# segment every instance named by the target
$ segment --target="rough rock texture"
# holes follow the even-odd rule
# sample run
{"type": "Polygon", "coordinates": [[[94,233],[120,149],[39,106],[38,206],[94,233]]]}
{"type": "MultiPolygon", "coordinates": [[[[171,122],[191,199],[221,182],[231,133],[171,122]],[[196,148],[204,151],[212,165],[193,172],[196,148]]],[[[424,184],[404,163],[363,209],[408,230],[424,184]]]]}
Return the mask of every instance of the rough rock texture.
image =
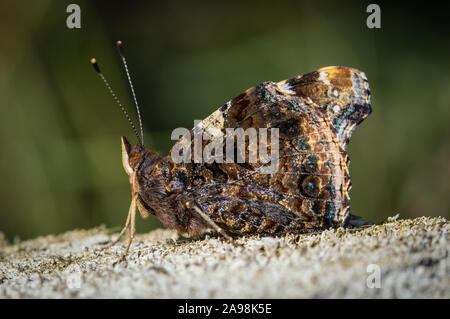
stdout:
{"type": "Polygon", "coordinates": [[[423,217],[412,220],[390,220],[385,224],[354,231],[342,229],[331,230],[316,234],[288,236],[280,238],[264,238],[252,237],[238,239],[242,246],[234,245],[214,236],[196,241],[177,238],[176,232],[169,230],[157,230],[137,236],[126,261],[113,266],[127,244],[123,242],[109,249],[107,245],[116,236],[103,227],[87,230],[76,230],[61,235],[41,237],[11,245],[0,238],[0,298],[202,298],[264,298],[343,297],[370,298],[374,297],[391,298],[450,298],[450,263],[448,239],[450,224],[445,218],[432,218],[423,217]],[[370,288],[377,284],[378,269],[381,288],[370,288]]]}

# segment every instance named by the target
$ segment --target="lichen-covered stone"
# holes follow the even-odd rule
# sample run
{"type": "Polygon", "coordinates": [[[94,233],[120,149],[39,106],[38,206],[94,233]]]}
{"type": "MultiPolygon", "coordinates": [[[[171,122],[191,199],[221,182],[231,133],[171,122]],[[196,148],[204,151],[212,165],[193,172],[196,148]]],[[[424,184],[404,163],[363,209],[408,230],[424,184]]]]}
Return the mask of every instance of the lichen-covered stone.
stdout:
{"type": "Polygon", "coordinates": [[[51,235],[13,244],[0,240],[0,298],[249,298],[308,298],[312,297],[363,298],[450,298],[450,246],[448,242],[450,223],[444,218],[421,217],[411,220],[389,220],[386,224],[368,227],[360,230],[332,229],[315,234],[289,235],[277,238],[242,237],[237,240],[242,246],[232,244],[217,237],[207,237],[202,240],[179,239],[176,231],[160,229],[136,237],[126,261],[113,266],[125,248],[125,242],[110,248],[106,247],[116,236],[103,227],[87,230],[77,230],[56,236],[51,235]],[[373,272],[366,272],[370,263],[380,266],[381,288],[369,288],[366,281],[373,272]]]}

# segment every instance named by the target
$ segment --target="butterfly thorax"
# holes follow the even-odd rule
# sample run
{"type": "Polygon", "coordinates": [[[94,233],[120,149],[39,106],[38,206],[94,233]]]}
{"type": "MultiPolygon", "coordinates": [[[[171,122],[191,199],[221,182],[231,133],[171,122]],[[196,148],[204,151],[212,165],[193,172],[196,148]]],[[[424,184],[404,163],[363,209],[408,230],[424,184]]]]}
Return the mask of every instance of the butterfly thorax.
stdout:
{"type": "Polygon", "coordinates": [[[203,221],[197,216],[187,209],[186,204],[194,199],[185,191],[186,183],[184,176],[179,174],[173,175],[174,164],[169,157],[163,157],[157,153],[149,150],[141,145],[130,145],[126,139],[122,137],[123,166],[129,176],[132,192],[132,196],[136,198],[136,203],[142,217],[144,218],[151,214],[155,215],[166,227],[177,229],[180,233],[201,234],[206,228],[203,221]]]}

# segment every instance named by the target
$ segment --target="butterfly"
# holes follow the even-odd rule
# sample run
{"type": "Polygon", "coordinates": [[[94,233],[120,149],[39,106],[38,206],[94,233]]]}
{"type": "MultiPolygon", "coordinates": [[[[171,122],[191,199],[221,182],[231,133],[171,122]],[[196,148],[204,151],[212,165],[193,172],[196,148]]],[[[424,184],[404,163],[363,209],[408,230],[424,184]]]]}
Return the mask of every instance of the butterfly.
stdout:
{"type": "MultiPolygon", "coordinates": [[[[123,167],[130,180],[132,197],[127,220],[117,240],[129,229],[130,235],[123,259],[127,253],[135,234],[135,217],[137,209],[143,218],[154,215],[167,227],[197,238],[210,228],[231,241],[234,236],[247,235],[277,236],[289,233],[301,233],[318,231],[333,227],[348,227],[368,224],[363,219],[350,213],[350,189],[349,158],[346,151],[352,132],[371,112],[369,83],[364,73],[354,68],[339,66],[330,66],[280,82],[265,82],[248,89],[219,108],[184,134],[174,145],[169,155],[163,156],[146,148],[143,144],[142,125],[139,144],[131,145],[125,137],[121,137],[123,167]],[[249,160],[257,151],[250,141],[250,133],[228,150],[223,141],[238,129],[242,132],[265,131],[268,139],[261,139],[260,143],[276,155],[276,169],[268,172],[268,160],[249,160]],[[197,160],[196,155],[204,155],[210,145],[214,145],[213,160],[197,160]],[[223,160],[224,154],[232,150],[235,154],[232,160],[223,160]],[[181,153],[183,161],[175,157],[181,153]],[[195,139],[207,135],[207,139],[195,139]],[[240,149],[240,161],[236,159],[240,149]]],[[[134,92],[121,46],[118,44],[134,97],[134,92]]],[[[104,78],[95,62],[91,61],[99,74],[104,78]]],[[[138,138],[137,129],[132,125],[138,138]]]]}

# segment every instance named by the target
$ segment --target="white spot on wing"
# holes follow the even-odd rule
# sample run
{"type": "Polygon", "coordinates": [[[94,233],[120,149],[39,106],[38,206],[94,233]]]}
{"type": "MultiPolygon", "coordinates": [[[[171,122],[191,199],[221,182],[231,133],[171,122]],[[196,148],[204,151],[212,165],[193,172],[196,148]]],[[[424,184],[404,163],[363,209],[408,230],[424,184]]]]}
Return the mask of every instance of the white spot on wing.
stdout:
{"type": "Polygon", "coordinates": [[[288,94],[294,95],[297,93],[293,90],[292,89],[290,85],[286,83],[281,83],[283,84],[277,84],[278,88],[283,92],[284,92],[288,94]]]}
{"type": "Polygon", "coordinates": [[[326,72],[321,72],[320,71],[318,80],[323,81],[325,84],[330,85],[330,81],[328,79],[328,73],[326,72]]]}
{"type": "Polygon", "coordinates": [[[335,104],[337,105],[334,105],[332,109],[334,113],[338,113],[341,109],[339,105],[335,104]]]}
{"type": "Polygon", "coordinates": [[[365,81],[369,81],[368,80],[364,72],[360,72],[362,77],[365,81]]]}

